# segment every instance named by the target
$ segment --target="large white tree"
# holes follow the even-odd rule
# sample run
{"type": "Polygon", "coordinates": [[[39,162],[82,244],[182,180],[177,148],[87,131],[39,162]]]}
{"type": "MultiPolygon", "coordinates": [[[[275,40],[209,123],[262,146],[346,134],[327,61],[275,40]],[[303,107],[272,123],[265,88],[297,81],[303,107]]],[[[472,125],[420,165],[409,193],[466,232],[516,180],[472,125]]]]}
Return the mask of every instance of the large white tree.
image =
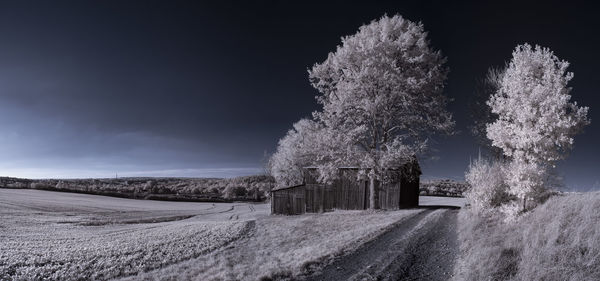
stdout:
{"type": "Polygon", "coordinates": [[[571,97],[568,83],[573,77],[573,73],[567,71],[569,63],[556,57],[549,49],[538,46],[532,47],[527,44],[517,46],[513,53],[513,57],[501,78],[497,92],[490,97],[488,103],[493,113],[498,116],[497,120],[487,125],[487,135],[493,145],[501,149],[510,160],[506,175],[510,193],[522,200],[525,209],[527,200],[543,189],[548,170],[559,160],[564,158],[572,147],[574,142],[574,137],[590,121],[587,117],[588,107],[578,107],[576,102],[570,102],[571,97]]]}
{"type": "Polygon", "coordinates": [[[421,23],[415,23],[397,15],[392,17],[386,16],[360,27],[356,34],[342,38],[342,43],[335,52],[330,53],[325,61],[316,65],[308,72],[312,85],[321,93],[317,98],[324,111],[314,113],[315,119],[322,123],[327,132],[329,142],[334,142],[338,150],[321,151],[325,153],[333,152],[337,155],[328,157],[330,161],[317,162],[321,169],[322,180],[329,180],[337,174],[329,172],[342,165],[355,165],[368,175],[370,182],[370,207],[378,208],[375,180],[381,177],[387,169],[398,167],[413,158],[415,154],[423,150],[430,134],[441,132],[451,132],[454,124],[451,114],[446,109],[448,100],[442,93],[448,70],[444,65],[446,60],[439,51],[430,48],[424,28],[421,23]]]}
{"type": "MultiPolygon", "coordinates": [[[[302,183],[303,179],[303,169],[308,166],[318,166],[325,167],[325,163],[330,163],[342,158],[345,152],[344,148],[339,146],[341,141],[335,138],[341,136],[334,130],[329,130],[320,122],[308,119],[302,119],[293,124],[293,128],[280,140],[276,151],[270,158],[268,164],[268,168],[271,175],[275,178],[278,187],[296,185],[302,183]]],[[[333,170],[328,173],[323,168],[323,175],[329,175],[335,172],[333,170]]],[[[322,181],[327,181],[327,178],[321,178],[322,181]]]]}

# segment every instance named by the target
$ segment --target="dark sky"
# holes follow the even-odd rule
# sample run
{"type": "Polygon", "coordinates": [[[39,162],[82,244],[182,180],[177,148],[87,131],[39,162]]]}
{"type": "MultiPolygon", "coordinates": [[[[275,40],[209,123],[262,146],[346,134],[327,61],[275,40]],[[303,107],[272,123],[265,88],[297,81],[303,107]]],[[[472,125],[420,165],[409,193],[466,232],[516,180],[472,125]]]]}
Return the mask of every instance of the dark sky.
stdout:
{"type": "Polygon", "coordinates": [[[489,67],[504,65],[516,45],[527,42],[551,48],[557,56],[571,62],[573,99],[589,107],[592,124],[576,140],[575,149],[560,170],[569,186],[580,188],[600,187],[596,158],[600,155],[595,141],[600,134],[599,101],[596,92],[596,74],[600,62],[597,9],[583,6],[571,1],[527,5],[522,1],[494,5],[478,2],[457,4],[452,1],[374,1],[357,2],[259,1],[252,3],[217,1],[211,4],[188,1],[0,1],[0,176],[39,177],[109,177],[117,174],[125,176],[232,176],[259,172],[264,151],[272,152],[292,123],[318,109],[315,99],[316,92],[308,83],[307,68],[320,61],[341,42],[339,37],[355,33],[359,26],[379,17],[398,13],[411,20],[423,22],[433,46],[447,56],[450,73],[445,92],[454,99],[450,109],[455,115],[460,135],[437,138],[433,145],[435,159],[425,159],[422,164],[425,178],[462,178],[470,157],[477,155],[477,146],[466,130],[469,124],[468,103],[478,81],[489,67]]]}

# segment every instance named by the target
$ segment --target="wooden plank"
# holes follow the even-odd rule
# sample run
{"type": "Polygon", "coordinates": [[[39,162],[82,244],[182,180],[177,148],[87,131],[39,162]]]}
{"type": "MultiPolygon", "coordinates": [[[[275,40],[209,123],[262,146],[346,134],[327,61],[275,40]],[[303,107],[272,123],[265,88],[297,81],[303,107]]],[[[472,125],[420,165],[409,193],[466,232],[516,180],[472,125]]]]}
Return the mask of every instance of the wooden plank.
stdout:
{"type": "MultiPolygon", "coordinates": [[[[370,204],[369,199],[370,190],[368,181],[356,179],[358,170],[352,169],[340,169],[339,174],[339,178],[329,185],[318,184],[316,180],[317,178],[317,173],[316,169],[307,169],[305,172],[305,185],[298,187],[294,187],[278,191],[273,191],[273,195],[271,199],[272,204],[271,209],[272,213],[293,214],[299,214],[309,212],[322,212],[329,211],[333,209],[368,209],[370,204]]],[[[384,178],[384,183],[377,181],[375,186],[380,190],[378,198],[379,204],[383,209],[396,209],[402,206],[414,206],[418,205],[418,175],[417,180],[408,181],[401,174],[392,172],[384,178]]]]}
{"type": "Polygon", "coordinates": [[[272,204],[271,209],[273,214],[295,215],[305,213],[305,186],[296,186],[296,187],[273,191],[271,200],[272,204]]]}

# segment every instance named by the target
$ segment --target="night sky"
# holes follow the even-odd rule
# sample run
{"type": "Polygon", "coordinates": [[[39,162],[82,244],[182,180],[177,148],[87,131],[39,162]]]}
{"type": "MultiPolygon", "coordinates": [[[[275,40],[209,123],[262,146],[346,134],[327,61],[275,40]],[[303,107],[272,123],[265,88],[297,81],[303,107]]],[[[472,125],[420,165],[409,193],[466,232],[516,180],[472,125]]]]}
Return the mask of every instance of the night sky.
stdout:
{"type": "Polygon", "coordinates": [[[451,105],[460,133],[451,137],[438,137],[432,143],[433,151],[422,160],[424,178],[462,178],[470,158],[477,155],[478,147],[466,128],[470,123],[468,104],[477,84],[489,67],[504,65],[516,45],[527,42],[551,48],[559,58],[568,60],[575,75],[571,83],[573,100],[590,107],[591,125],[575,139],[575,148],[569,158],[561,164],[560,171],[569,187],[580,189],[600,188],[597,159],[600,155],[596,140],[600,135],[600,99],[597,94],[600,41],[597,10],[567,1],[526,6],[523,1],[494,5],[476,2],[459,4],[452,1],[415,1],[315,2],[261,1],[244,4],[222,1],[211,4],[169,1],[0,1],[0,176],[40,178],[136,176],[224,177],[260,173],[265,152],[274,152],[277,142],[296,121],[319,109],[314,97],[317,93],[308,82],[307,69],[325,58],[340,42],[340,37],[355,33],[360,26],[384,15],[402,14],[405,18],[424,23],[433,47],[447,56],[450,70],[445,93],[455,100],[451,105]]]}

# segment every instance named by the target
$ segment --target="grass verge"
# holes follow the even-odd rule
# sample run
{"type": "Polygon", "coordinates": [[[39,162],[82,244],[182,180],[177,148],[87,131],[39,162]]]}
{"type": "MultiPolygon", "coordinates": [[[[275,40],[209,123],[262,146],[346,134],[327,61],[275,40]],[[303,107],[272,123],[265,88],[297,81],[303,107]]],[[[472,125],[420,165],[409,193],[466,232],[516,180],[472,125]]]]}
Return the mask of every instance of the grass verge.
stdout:
{"type": "Polygon", "coordinates": [[[554,197],[524,216],[519,221],[512,224],[503,223],[501,216],[493,215],[483,217],[475,215],[466,209],[461,210],[458,220],[458,237],[460,245],[460,254],[455,269],[455,280],[600,280],[600,211],[600,192],[569,194],[554,197]]]}

